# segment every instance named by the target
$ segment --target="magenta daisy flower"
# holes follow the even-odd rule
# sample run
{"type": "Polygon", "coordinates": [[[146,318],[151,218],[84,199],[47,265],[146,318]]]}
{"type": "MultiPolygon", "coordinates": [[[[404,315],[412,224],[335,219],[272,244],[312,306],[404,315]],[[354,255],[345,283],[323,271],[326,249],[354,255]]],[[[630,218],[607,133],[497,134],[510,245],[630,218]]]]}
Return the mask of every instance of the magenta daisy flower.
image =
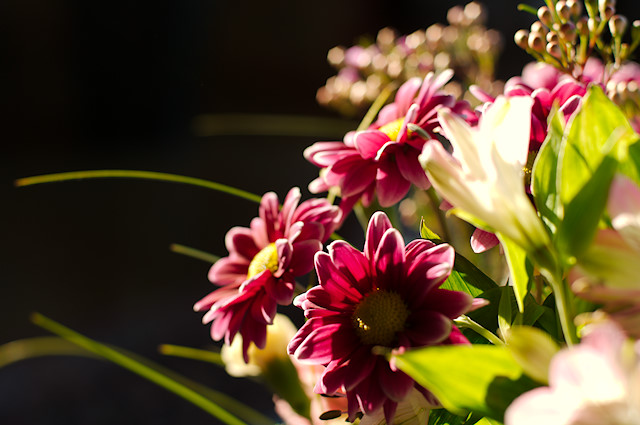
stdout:
{"type": "Polygon", "coordinates": [[[452,71],[446,71],[436,77],[432,72],[423,80],[416,78],[410,79],[400,87],[393,103],[384,107],[380,112],[377,120],[368,130],[348,133],[342,142],[318,142],[306,149],[304,155],[306,159],[322,169],[321,176],[310,184],[309,189],[314,193],[325,191],[333,187],[339,187],[342,199],[341,208],[346,212],[359,200],[368,207],[376,195],[381,206],[390,206],[401,200],[407,193],[412,184],[422,189],[429,188],[429,182],[417,159],[426,141],[423,137],[408,130],[408,124],[414,124],[420,127],[430,136],[435,139],[434,131],[438,126],[437,110],[444,105],[471,122],[476,122],[476,117],[465,101],[456,101],[455,97],[444,93],[441,89],[452,76],[452,71]]]}
{"type": "Polygon", "coordinates": [[[270,192],[264,195],[259,208],[259,217],[253,219],[249,228],[235,227],[228,232],[225,240],[229,255],[215,263],[209,273],[209,281],[221,287],[212,292],[194,305],[194,311],[208,310],[203,319],[204,324],[212,322],[211,335],[214,340],[224,340],[229,345],[238,331],[243,337],[245,361],[248,361],[247,350],[251,342],[262,349],[266,341],[266,326],[272,323],[278,305],[291,304],[295,287],[295,278],[309,272],[313,267],[313,255],[322,248],[322,243],[328,239],[340,220],[340,210],[323,199],[308,200],[298,205],[301,197],[298,187],[289,191],[280,210],[276,193],[270,192]]]}
{"type": "Polygon", "coordinates": [[[318,252],[315,257],[315,265],[320,283],[295,299],[294,304],[302,308],[308,320],[288,345],[289,352],[299,360],[327,366],[315,388],[316,392],[330,395],[342,392],[347,394],[349,419],[353,421],[358,411],[370,414],[382,408],[388,423],[392,423],[397,405],[415,387],[434,401],[433,396],[417,384],[407,375],[390,364],[382,352],[390,350],[403,351],[409,348],[445,344],[469,343],[451,321],[472,306],[472,298],[465,293],[440,289],[440,285],[450,274],[454,261],[454,249],[446,244],[436,245],[426,240],[417,240],[405,245],[400,233],[392,227],[386,215],[380,211],[373,215],[369,224],[363,253],[344,242],[339,240],[329,245],[328,253],[318,252]]]}

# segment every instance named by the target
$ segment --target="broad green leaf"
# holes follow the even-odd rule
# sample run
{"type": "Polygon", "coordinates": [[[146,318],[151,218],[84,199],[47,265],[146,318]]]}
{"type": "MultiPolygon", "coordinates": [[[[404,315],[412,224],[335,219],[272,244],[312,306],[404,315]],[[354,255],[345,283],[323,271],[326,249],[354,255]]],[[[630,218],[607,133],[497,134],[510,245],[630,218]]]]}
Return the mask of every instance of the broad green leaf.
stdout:
{"type": "Polygon", "coordinates": [[[35,324],[54,333],[93,354],[101,357],[131,371],[194,404],[226,424],[235,425],[245,424],[239,417],[245,419],[252,424],[269,424],[273,422],[253,409],[223,394],[196,383],[178,374],[139,356],[92,340],[38,313],[33,313],[32,320],[35,324]],[[235,415],[228,411],[232,409],[235,415]]]}
{"type": "MultiPolygon", "coordinates": [[[[465,292],[475,297],[486,291],[499,287],[496,283],[473,264],[463,256],[456,252],[455,257],[455,261],[453,270],[449,277],[441,286],[444,289],[455,290],[465,292]]],[[[425,220],[421,221],[420,231],[422,238],[430,240],[437,244],[443,243],[440,237],[427,226],[425,220]]]]}
{"type": "Polygon", "coordinates": [[[463,416],[472,411],[480,415],[502,421],[504,411],[515,397],[535,387],[534,383],[523,375],[523,370],[504,346],[479,345],[457,345],[453,346],[436,346],[413,350],[393,357],[397,366],[436,396],[444,408],[455,414],[463,416]]]}
{"type": "Polygon", "coordinates": [[[553,339],[545,332],[537,328],[526,326],[513,326],[510,331],[507,338],[507,347],[515,359],[520,365],[528,376],[543,384],[548,384],[549,366],[552,358],[557,352],[560,349],[553,339]]]}
{"type": "Polygon", "coordinates": [[[610,186],[617,167],[617,161],[610,156],[605,156],[593,174],[565,207],[565,215],[558,229],[556,237],[556,246],[570,264],[573,258],[583,253],[588,247],[594,237],[606,205],[610,186]]]}
{"type": "Polygon", "coordinates": [[[559,191],[562,202],[565,206],[576,196],[587,182],[600,164],[604,156],[611,152],[616,159],[623,159],[627,156],[628,146],[637,141],[638,136],[631,127],[627,119],[622,112],[603,92],[599,86],[594,85],[590,87],[579,111],[572,119],[566,140],[561,150],[559,159],[560,181],[559,191]]]}
{"type": "Polygon", "coordinates": [[[524,313],[524,300],[529,291],[529,286],[533,272],[533,267],[526,254],[525,250],[504,236],[497,234],[502,245],[510,272],[510,280],[515,292],[519,312],[524,313]]]}
{"type": "Polygon", "coordinates": [[[558,167],[558,159],[564,134],[564,126],[562,112],[556,112],[550,119],[547,136],[535,160],[532,171],[532,192],[537,209],[545,223],[554,231],[557,227],[559,221],[563,214],[562,205],[559,198],[557,173],[558,167]]]}
{"type": "Polygon", "coordinates": [[[640,142],[637,142],[630,145],[628,149],[626,157],[624,156],[618,158],[619,164],[618,171],[624,174],[632,180],[637,184],[640,185],[640,142]]]}

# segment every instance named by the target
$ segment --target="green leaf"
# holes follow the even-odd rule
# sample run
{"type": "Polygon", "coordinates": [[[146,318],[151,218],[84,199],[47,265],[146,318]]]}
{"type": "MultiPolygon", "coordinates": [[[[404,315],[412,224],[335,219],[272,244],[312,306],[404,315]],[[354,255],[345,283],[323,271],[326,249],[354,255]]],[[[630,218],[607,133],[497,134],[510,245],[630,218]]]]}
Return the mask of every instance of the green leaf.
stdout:
{"type": "Polygon", "coordinates": [[[101,357],[129,370],[179,396],[204,410],[224,423],[231,425],[239,425],[246,424],[237,417],[245,418],[248,423],[266,425],[273,422],[253,409],[223,394],[191,381],[148,360],[116,348],[105,345],[92,340],[40,314],[35,313],[31,316],[33,323],[56,334],[93,354],[101,357]],[[226,410],[234,410],[235,415],[226,410]]]}
{"type": "Polygon", "coordinates": [[[588,248],[596,232],[607,202],[609,189],[617,168],[617,160],[609,156],[605,156],[593,174],[565,207],[565,216],[558,229],[556,237],[556,245],[565,258],[570,263],[588,248]]]}
{"type": "Polygon", "coordinates": [[[512,293],[511,287],[505,287],[505,290],[501,291],[501,295],[499,303],[498,312],[498,325],[501,335],[503,336],[507,335],[512,323],[513,319],[511,300],[512,293]]]}
{"type": "Polygon", "coordinates": [[[428,425],[464,425],[467,420],[467,416],[459,416],[452,413],[444,409],[435,409],[430,412],[429,418],[428,425]]]}
{"type": "Polygon", "coordinates": [[[533,267],[526,254],[526,251],[518,245],[502,235],[497,235],[501,242],[510,272],[510,278],[514,291],[519,311],[524,313],[524,301],[525,297],[529,292],[529,286],[533,273],[533,267]]]}
{"type": "Polygon", "coordinates": [[[519,395],[535,387],[534,383],[523,375],[522,369],[504,346],[478,345],[469,346],[463,345],[436,346],[413,350],[393,357],[397,366],[436,396],[442,404],[444,408],[455,414],[463,416],[470,411],[502,421],[505,408],[519,395]]]}
{"type": "Polygon", "coordinates": [[[638,137],[619,107],[612,102],[603,92],[599,86],[595,85],[590,87],[579,111],[573,118],[569,128],[567,137],[559,156],[560,184],[559,189],[561,201],[565,206],[575,197],[589,180],[606,155],[610,152],[617,159],[627,158],[629,145],[637,141],[638,137]]]}
{"type": "Polygon", "coordinates": [[[545,223],[553,232],[557,227],[559,221],[563,214],[562,205],[559,198],[557,173],[558,167],[558,159],[564,135],[564,126],[562,112],[556,112],[550,119],[547,136],[535,160],[532,171],[532,192],[537,209],[545,223]]]}
{"type": "Polygon", "coordinates": [[[7,366],[16,362],[39,357],[55,355],[97,357],[86,350],[62,338],[56,337],[35,337],[13,341],[0,345],[0,368],[7,366]]]}
{"type": "Polygon", "coordinates": [[[261,197],[243,190],[219,183],[201,179],[179,175],[157,172],[133,170],[119,170],[95,170],[71,172],[51,174],[22,178],[15,181],[15,185],[19,187],[45,183],[58,182],[83,179],[104,178],[128,178],[161,181],[193,185],[225,193],[258,203],[261,203],[261,197]]]}

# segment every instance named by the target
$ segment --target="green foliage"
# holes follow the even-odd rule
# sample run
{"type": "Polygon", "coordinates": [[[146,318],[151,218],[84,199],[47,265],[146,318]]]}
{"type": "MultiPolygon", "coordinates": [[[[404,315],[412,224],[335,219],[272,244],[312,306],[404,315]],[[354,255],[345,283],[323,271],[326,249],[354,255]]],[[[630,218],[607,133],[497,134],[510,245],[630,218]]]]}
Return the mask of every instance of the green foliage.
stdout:
{"type": "Polygon", "coordinates": [[[498,234],[501,243],[504,250],[507,263],[511,272],[511,282],[514,289],[519,312],[524,312],[524,298],[529,292],[530,284],[533,274],[533,266],[530,261],[525,250],[518,245],[502,235],[498,234]]]}
{"type": "Polygon", "coordinates": [[[535,387],[535,383],[523,375],[523,370],[504,346],[476,345],[472,346],[457,345],[453,346],[437,346],[409,351],[394,358],[398,367],[434,394],[448,411],[464,417],[471,411],[479,415],[502,421],[505,409],[518,395],[535,387]]]}

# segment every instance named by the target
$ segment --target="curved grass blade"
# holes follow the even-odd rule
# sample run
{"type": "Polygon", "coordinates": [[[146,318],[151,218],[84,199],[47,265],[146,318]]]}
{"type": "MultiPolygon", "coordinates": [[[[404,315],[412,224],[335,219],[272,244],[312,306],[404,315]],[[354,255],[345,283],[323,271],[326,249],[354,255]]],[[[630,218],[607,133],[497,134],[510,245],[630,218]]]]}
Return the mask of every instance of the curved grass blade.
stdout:
{"type": "Polygon", "coordinates": [[[174,243],[170,245],[170,250],[173,252],[204,261],[210,264],[216,263],[221,257],[193,248],[183,245],[174,243]]]}
{"type": "Polygon", "coordinates": [[[31,318],[33,323],[79,346],[92,353],[131,371],[192,403],[228,425],[243,425],[247,423],[264,425],[271,424],[273,421],[247,406],[223,394],[196,383],[174,372],[134,354],[96,342],[38,313],[34,313],[31,318]],[[248,422],[243,422],[238,416],[242,417],[248,422]],[[227,411],[233,410],[235,415],[227,411]]]}
{"type": "Polygon", "coordinates": [[[78,346],[62,338],[50,336],[52,337],[36,337],[23,339],[14,341],[0,345],[0,368],[4,367],[17,362],[33,358],[56,355],[62,355],[66,356],[71,355],[92,357],[96,358],[97,356],[78,346]]]}
{"type": "Polygon", "coordinates": [[[185,176],[166,173],[148,171],[132,170],[123,170],[115,169],[113,170],[92,170],[49,174],[37,176],[22,178],[15,181],[15,185],[19,187],[45,183],[58,182],[73,180],[99,178],[129,178],[151,180],[170,182],[193,185],[206,188],[225,193],[258,203],[261,201],[261,197],[246,191],[222,184],[202,179],[185,176]]]}
{"type": "Polygon", "coordinates": [[[159,352],[164,355],[184,358],[202,361],[212,363],[220,366],[224,366],[220,353],[212,351],[177,345],[167,344],[163,344],[158,347],[159,352]]]}
{"type": "Polygon", "coordinates": [[[388,99],[394,91],[397,85],[390,83],[382,90],[371,106],[358,126],[356,131],[362,131],[367,129],[373,122],[376,116],[380,110],[385,104],[388,99]]]}

